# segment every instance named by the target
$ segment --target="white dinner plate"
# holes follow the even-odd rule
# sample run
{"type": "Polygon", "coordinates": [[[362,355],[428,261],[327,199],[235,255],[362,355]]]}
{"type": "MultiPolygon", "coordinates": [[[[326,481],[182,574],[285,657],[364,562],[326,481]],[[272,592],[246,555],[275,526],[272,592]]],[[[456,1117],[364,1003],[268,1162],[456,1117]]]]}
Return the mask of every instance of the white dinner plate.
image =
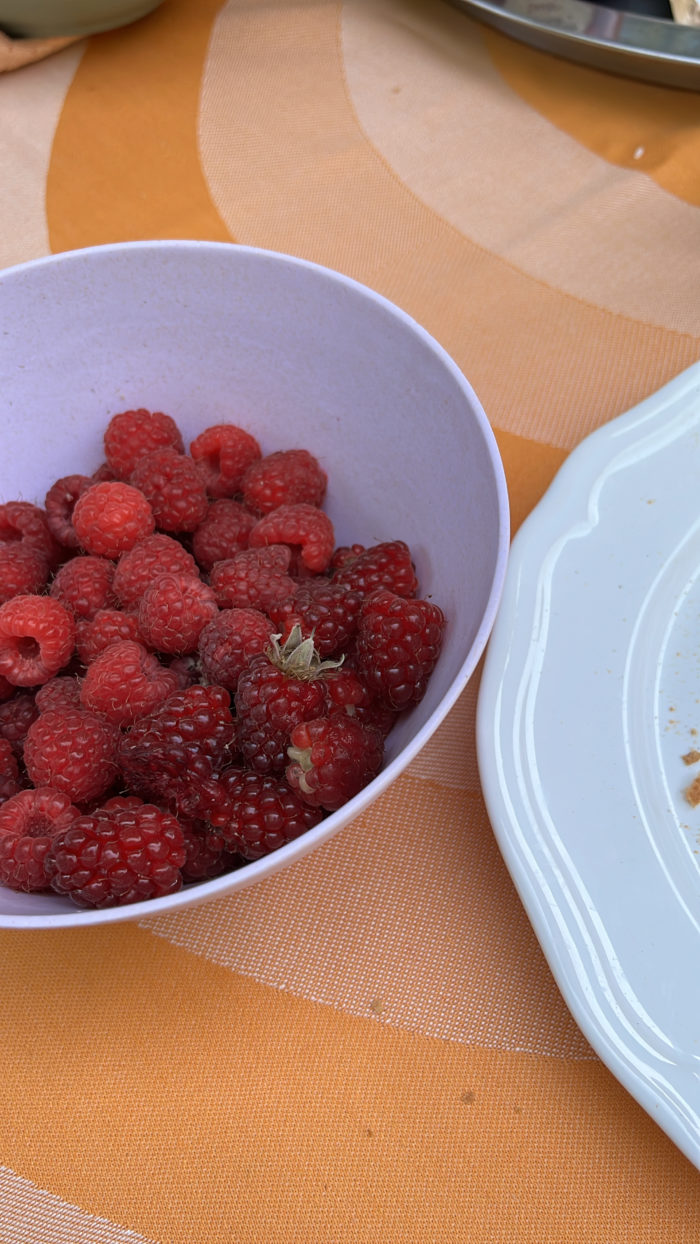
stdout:
{"type": "Polygon", "coordinates": [[[686,793],[700,766],[686,758],[700,746],[700,364],[696,364],[642,403],[589,436],[567,459],[544,497],[515,537],[500,611],[487,653],[478,706],[479,764],[488,810],[499,845],[562,994],[582,1031],[605,1064],[694,1164],[700,1168],[700,806],[692,808],[686,793]]]}

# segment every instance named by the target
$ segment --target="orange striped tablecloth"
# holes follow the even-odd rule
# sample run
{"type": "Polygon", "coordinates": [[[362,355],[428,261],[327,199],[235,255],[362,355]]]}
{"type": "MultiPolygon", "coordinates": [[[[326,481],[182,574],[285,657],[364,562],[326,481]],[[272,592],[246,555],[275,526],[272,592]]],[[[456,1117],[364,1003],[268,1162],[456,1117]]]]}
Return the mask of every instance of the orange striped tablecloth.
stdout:
{"type": "MultiPolygon", "coordinates": [[[[607,1071],[581,1036],[558,993],[497,850],[481,798],[474,746],[475,679],[430,744],[372,810],[309,858],[236,896],[189,912],[79,932],[1,934],[0,1242],[8,1244],[241,1244],[249,1241],[396,1242],[694,1244],[700,1237],[698,1173],[607,1071]]],[[[494,426],[508,477],[514,526],[531,510],[568,452],[592,429],[625,410],[700,357],[700,97],[574,67],[487,31],[445,4],[428,0],[168,0],[150,17],[0,76],[0,267],[54,251],[117,240],[161,237],[223,239],[290,252],[339,269],[387,295],[419,320],[451,353],[474,385],[494,426]]]]}

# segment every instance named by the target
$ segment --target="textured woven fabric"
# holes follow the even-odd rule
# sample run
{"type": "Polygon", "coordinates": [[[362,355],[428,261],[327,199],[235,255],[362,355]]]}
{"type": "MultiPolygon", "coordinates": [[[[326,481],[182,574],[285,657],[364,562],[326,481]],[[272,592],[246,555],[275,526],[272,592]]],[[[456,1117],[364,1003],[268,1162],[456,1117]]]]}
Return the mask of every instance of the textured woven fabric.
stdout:
{"type": "MultiPolygon", "coordinates": [[[[315,853],[238,895],[189,911],[82,932],[1,933],[3,1006],[0,1018],[0,1241],[4,1244],[274,1244],[468,1241],[472,1244],[695,1244],[700,1236],[698,1173],[599,1061],[576,1026],[557,989],[496,846],[481,795],[475,748],[476,675],[423,753],[369,811],[315,853]]],[[[567,454],[587,433],[625,410],[700,357],[700,96],[602,75],[523,47],[430,0],[227,0],[167,0],[154,14],[128,27],[80,42],[0,78],[0,265],[111,240],[172,237],[226,240],[285,251],[338,268],[396,301],[441,342],[469,377],[494,427],[508,478],[514,529],[533,508],[567,454]]]]}

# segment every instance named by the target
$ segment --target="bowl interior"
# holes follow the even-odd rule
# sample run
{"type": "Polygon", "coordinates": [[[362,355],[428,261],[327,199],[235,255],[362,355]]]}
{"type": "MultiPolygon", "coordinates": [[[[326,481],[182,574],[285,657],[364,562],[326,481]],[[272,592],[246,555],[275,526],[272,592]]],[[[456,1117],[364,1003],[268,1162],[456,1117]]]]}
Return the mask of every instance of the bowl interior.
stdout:
{"type": "Polygon", "coordinates": [[[508,510],[502,468],[491,430],[475,395],[456,366],[428,334],[392,304],[345,277],[291,257],[226,244],[162,242],[122,244],[66,253],[0,273],[0,407],[4,444],[0,473],[0,500],[22,498],[40,503],[54,479],[77,470],[93,471],[103,460],[102,432],[111,414],[138,406],[163,410],[175,417],[187,442],[209,424],[231,420],[253,431],[265,452],[292,447],[308,447],[329,471],[327,510],[334,523],[337,544],[404,538],[413,551],[422,593],[438,602],[449,617],[443,652],[424,699],[388,736],[385,770],[360,796],[288,848],[233,874],[154,903],[84,914],[59,897],[15,895],[0,888],[0,925],[25,916],[61,923],[123,918],[211,897],[254,880],[321,842],[364,807],[408,762],[443,717],[472,672],[488,637],[503,582],[508,538],[508,510]]]}

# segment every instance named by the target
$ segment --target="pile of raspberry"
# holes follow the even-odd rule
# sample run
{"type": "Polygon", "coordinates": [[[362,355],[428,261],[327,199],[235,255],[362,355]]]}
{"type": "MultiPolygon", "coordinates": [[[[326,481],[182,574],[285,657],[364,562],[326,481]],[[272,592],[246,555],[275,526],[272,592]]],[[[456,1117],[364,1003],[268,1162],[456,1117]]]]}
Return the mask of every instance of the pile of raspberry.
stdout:
{"type": "Polygon", "coordinates": [[[328,477],[316,457],[305,448],[263,453],[253,434],[231,423],[210,426],[185,447],[180,430],[168,414],[140,409],[113,415],[104,434],[105,461],[90,477],[78,472],[55,481],[41,506],[20,499],[0,504],[0,883],[19,891],[66,894],[81,909],[99,908],[156,898],[240,867],[295,839],[357,794],[381,769],[385,739],[399,715],[421,700],[441,647],[445,618],[437,604],[420,598],[411,552],[403,541],[336,547],[332,522],[322,508],[328,477]]]}

